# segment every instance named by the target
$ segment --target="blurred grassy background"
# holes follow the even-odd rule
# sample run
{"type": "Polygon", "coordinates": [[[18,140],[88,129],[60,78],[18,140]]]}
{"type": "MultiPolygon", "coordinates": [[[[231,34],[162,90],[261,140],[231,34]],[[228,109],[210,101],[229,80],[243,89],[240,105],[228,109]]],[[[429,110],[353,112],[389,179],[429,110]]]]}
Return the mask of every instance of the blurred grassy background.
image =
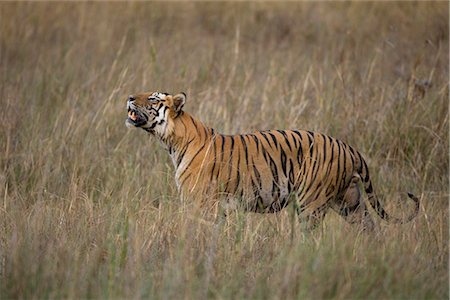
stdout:
{"type": "Polygon", "coordinates": [[[201,298],[422,299],[448,299],[448,274],[448,96],[448,2],[428,3],[263,3],[0,3],[0,120],[0,298],[201,298]],[[385,196],[385,204],[392,214],[401,215],[412,207],[398,205],[405,191],[413,191],[424,203],[418,218],[408,225],[390,226],[380,221],[378,233],[363,234],[331,212],[320,229],[310,233],[303,232],[289,208],[277,215],[235,214],[223,224],[214,224],[208,213],[195,211],[177,198],[172,164],[161,146],[143,132],[124,128],[126,95],[147,90],[188,93],[186,109],[223,133],[235,133],[261,129],[299,128],[319,131],[349,142],[366,156],[377,191],[385,196]]]}

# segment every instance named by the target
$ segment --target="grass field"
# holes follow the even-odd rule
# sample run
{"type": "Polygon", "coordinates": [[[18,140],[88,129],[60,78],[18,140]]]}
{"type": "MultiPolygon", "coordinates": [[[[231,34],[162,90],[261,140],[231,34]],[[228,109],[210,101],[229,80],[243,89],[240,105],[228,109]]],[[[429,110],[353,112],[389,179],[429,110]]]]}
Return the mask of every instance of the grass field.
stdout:
{"type": "Polygon", "coordinates": [[[263,3],[0,3],[0,298],[138,298],[189,299],[216,298],[309,299],[449,299],[448,283],[449,112],[448,3],[372,3],[263,3]],[[318,230],[304,233],[289,207],[277,215],[235,214],[219,224],[209,212],[195,210],[177,197],[172,162],[160,145],[141,130],[127,130],[125,100],[129,94],[149,90],[188,93],[185,109],[223,133],[247,132],[252,130],[297,128],[319,131],[348,142],[365,155],[377,190],[390,213],[401,217],[412,209],[405,197],[406,190],[415,193],[423,202],[418,218],[406,225],[389,225],[378,219],[376,232],[362,232],[331,212],[318,230]]]}

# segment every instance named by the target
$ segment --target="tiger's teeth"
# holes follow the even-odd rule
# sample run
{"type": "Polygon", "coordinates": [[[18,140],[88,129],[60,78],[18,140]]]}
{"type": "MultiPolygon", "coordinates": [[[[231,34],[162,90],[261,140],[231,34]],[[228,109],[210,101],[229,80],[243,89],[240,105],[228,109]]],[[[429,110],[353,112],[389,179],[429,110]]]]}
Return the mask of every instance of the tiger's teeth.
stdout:
{"type": "Polygon", "coordinates": [[[131,110],[128,114],[131,120],[132,119],[134,122],[137,118],[137,114],[134,112],[132,111],[131,110]]]}

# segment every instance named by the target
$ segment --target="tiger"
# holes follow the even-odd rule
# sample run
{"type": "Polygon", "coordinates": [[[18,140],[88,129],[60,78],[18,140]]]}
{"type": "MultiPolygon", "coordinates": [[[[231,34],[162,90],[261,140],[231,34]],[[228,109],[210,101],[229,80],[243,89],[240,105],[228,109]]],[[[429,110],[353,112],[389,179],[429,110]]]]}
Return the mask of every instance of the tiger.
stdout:
{"type": "Polygon", "coordinates": [[[190,197],[201,197],[209,199],[211,195],[218,195],[224,199],[224,207],[258,213],[276,213],[292,203],[299,218],[306,223],[308,228],[315,228],[321,222],[330,208],[351,224],[360,223],[367,229],[373,229],[374,223],[363,198],[360,186],[364,189],[371,206],[379,217],[389,223],[407,223],[418,215],[420,202],[417,197],[408,192],[408,196],[415,204],[414,211],[405,218],[394,217],[387,213],[374,191],[367,164],[360,152],[341,140],[323,134],[305,130],[272,130],[258,131],[246,134],[227,135],[219,133],[190,114],[183,109],[187,98],[186,93],[172,94],[161,92],[148,92],[128,96],[126,127],[140,128],[157,138],[169,154],[174,165],[176,186],[182,198],[190,197]]]}

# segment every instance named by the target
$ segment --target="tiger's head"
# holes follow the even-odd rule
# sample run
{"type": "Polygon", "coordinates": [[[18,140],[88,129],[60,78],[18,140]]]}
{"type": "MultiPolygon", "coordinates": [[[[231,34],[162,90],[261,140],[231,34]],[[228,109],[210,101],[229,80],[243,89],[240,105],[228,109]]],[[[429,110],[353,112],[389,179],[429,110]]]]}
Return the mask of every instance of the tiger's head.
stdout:
{"type": "Polygon", "coordinates": [[[168,135],[173,128],[173,120],[178,117],[182,111],[183,106],[186,100],[186,94],[182,93],[175,95],[171,95],[167,93],[154,92],[130,95],[127,100],[128,117],[125,123],[128,128],[139,127],[153,134],[156,134],[162,137],[168,135]]]}

